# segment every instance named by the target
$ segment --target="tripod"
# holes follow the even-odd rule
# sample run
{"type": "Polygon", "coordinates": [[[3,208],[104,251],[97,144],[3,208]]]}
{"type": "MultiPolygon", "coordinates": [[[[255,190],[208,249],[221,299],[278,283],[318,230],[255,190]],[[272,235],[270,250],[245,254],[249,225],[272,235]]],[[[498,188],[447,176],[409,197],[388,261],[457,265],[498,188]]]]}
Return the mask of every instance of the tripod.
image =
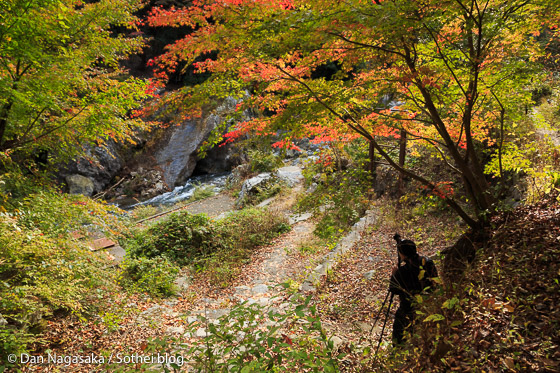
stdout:
{"type": "Polygon", "coordinates": [[[372,333],[378,321],[382,311],[387,301],[387,299],[389,299],[389,303],[385,313],[385,318],[380,336],[378,342],[377,348],[376,349],[375,356],[376,356],[380,347],[382,340],[387,321],[389,317],[389,313],[393,302],[393,298],[394,294],[387,290],[387,294],[383,303],[377,314],[374,322],[370,331],[370,335],[372,333]]]}
{"type": "MultiPolygon", "coordinates": [[[[383,336],[389,315],[393,300],[394,295],[389,289],[385,298],[376,316],[373,324],[370,331],[370,335],[372,333],[378,321],[382,311],[389,298],[389,303],[385,313],[385,318],[380,336],[378,342],[377,348],[376,349],[375,356],[377,356],[383,336]]],[[[393,237],[397,242],[397,247],[402,242],[401,238],[399,234],[395,234],[393,237]]],[[[400,257],[397,252],[398,262],[398,267],[400,267],[401,261],[400,257]]]]}

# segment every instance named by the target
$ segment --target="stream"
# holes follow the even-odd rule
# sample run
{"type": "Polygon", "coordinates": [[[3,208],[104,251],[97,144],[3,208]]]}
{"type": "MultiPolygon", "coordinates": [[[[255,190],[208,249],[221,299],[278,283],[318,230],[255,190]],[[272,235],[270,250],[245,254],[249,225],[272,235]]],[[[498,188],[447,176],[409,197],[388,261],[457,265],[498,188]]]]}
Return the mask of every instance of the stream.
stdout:
{"type": "Polygon", "coordinates": [[[217,193],[224,189],[228,177],[230,176],[231,172],[226,172],[226,173],[203,175],[193,177],[188,179],[185,185],[176,187],[172,191],[161,194],[144,201],[130,205],[120,206],[122,209],[128,210],[138,206],[150,205],[155,206],[165,206],[172,205],[190,198],[197,187],[212,187],[215,193],[217,193]]]}

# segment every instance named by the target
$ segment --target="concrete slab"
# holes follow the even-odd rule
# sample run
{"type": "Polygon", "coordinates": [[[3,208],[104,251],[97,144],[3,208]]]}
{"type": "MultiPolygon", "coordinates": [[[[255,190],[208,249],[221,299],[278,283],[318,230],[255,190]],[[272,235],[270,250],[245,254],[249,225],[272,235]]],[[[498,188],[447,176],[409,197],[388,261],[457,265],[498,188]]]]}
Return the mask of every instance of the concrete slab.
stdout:
{"type": "Polygon", "coordinates": [[[97,239],[93,241],[92,241],[88,244],[91,251],[95,251],[112,247],[116,245],[116,243],[111,240],[107,238],[103,237],[104,238],[97,239]]]}

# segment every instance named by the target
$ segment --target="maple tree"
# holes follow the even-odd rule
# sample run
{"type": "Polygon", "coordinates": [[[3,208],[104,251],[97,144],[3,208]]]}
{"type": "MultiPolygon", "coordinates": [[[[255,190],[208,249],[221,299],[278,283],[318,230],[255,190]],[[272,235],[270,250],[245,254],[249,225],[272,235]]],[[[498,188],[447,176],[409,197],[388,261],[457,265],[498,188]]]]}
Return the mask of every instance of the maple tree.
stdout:
{"type": "Polygon", "coordinates": [[[113,27],[134,25],[135,19],[132,14],[140,5],[139,0],[106,0],[91,2],[76,0],[9,0],[0,2],[1,13],[0,18],[0,150],[8,154],[16,151],[29,154],[38,149],[48,149],[53,156],[61,157],[70,155],[82,149],[84,144],[100,144],[111,138],[118,140],[130,140],[133,128],[145,125],[139,119],[131,120],[127,113],[137,106],[139,100],[146,96],[144,82],[126,76],[119,65],[119,60],[139,50],[143,43],[141,39],[124,35],[116,36],[113,27]]]}
{"type": "Polygon", "coordinates": [[[349,141],[360,136],[368,141],[372,160],[375,151],[394,168],[443,198],[470,227],[477,228],[485,223],[487,214],[497,209],[496,199],[484,172],[482,158],[485,151],[500,159],[507,128],[524,105],[530,103],[529,81],[539,79],[536,73],[537,61],[543,50],[535,38],[549,14],[557,14],[558,1],[498,0],[395,0],[373,1],[224,0],[220,1],[198,0],[184,8],[154,9],[148,21],[153,26],[191,26],[195,31],[168,47],[167,52],[154,61],[157,66],[153,87],[164,85],[168,72],[174,72],[181,65],[193,64],[198,72],[213,74],[200,84],[169,93],[160,102],[188,116],[200,114],[200,108],[211,100],[232,96],[244,99],[237,112],[254,108],[259,114],[255,119],[240,123],[225,136],[226,142],[250,134],[270,137],[280,129],[288,130],[284,139],[275,146],[288,146],[295,137],[315,136],[314,141],[349,141]],[[462,179],[468,198],[460,200],[445,181],[432,180],[421,168],[413,168],[385,149],[383,143],[386,139],[397,138],[405,133],[409,142],[421,143],[440,159],[442,166],[462,179]],[[321,69],[333,63],[336,67],[330,74],[317,74],[321,69]],[[206,58],[212,51],[217,57],[206,58]]]}

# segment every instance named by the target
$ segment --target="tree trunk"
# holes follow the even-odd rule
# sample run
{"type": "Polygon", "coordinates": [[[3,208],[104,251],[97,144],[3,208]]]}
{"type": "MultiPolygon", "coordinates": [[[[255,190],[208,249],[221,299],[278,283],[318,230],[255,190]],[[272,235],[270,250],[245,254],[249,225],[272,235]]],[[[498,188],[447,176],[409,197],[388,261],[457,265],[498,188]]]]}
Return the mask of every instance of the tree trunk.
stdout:
{"type": "Polygon", "coordinates": [[[375,174],[377,166],[377,164],[375,160],[375,148],[372,142],[370,140],[369,143],[369,154],[368,152],[369,158],[368,171],[370,172],[373,179],[375,179],[375,174]]]}
{"type": "MultiPolygon", "coordinates": [[[[371,177],[371,181],[372,183],[370,191],[375,189],[376,173],[377,164],[375,160],[375,149],[374,145],[372,141],[369,141],[368,158],[369,158],[368,171],[371,177]]],[[[368,200],[372,200],[373,198],[373,192],[368,192],[368,200]]]]}
{"type": "MultiPolygon", "coordinates": [[[[433,99],[432,95],[426,88],[421,80],[416,79],[415,84],[423,97],[425,106],[432,121],[433,126],[438,132],[461,174],[466,181],[472,192],[471,204],[475,210],[478,219],[482,218],[486,212],[493,210],[493,202],[489,185],[486,180],[474,148],[474,144],[471,131],[471,116],[472,106],[467,105],[462,119],[464,124],[466,140],[467,140],[467,154],[465,158],[462,155],[447,129],[445,122],[441,118],[440,113],[433,99]]],[[[410,55],[410,49],[405,46],[406,55],[405,60],[411,73],[418,74],[415,63],[415,59],[410,55]]],[[[479,76],[475,76],[473,81],[469,83],[468,93],[473,97],[477,93],[476,82],[479,76]]]]}
{"type": "MultiPolygon", "coordinates": [[[[405,130],[401,129],[400,135],[399,146],[399,166],[404,169],[406,157],[407,138],[407,134],[405,130]]],[[[398,198],[402,197],[404,194],[404,178],[405,176],[403,172],[400,172],[399,176],[398,185],[398,198]]]]}
{"type": "Polygon", "coordinates": [[[11,99],[2,109],[0,113],[0,150],[4,150],[3,146],[4,144],[4,140],[3,142],[5,132],[8,122],[8,118],[13,102],[11,99]]]}

